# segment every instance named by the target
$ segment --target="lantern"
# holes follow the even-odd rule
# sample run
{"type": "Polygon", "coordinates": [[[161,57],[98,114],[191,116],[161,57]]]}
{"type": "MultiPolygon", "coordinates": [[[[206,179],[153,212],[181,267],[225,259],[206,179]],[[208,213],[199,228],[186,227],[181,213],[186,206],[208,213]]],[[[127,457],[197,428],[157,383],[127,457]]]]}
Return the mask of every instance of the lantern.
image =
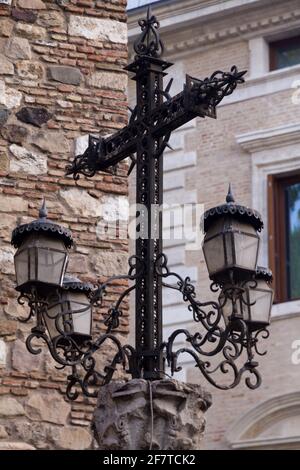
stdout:
{"type": "Polygon", "coordinates": [[[62,336],[59,341],[59,345],[64,342],[64,337],[70,337],[79,345],[91,338],[92,318],[92,310],[89,295],[93,289],[92,284],[82,282],[77,278],[65,275],[62,287],[50,290],[46,300],[47,307],[43,313],[44,321],[52,341],[56,338],[62,336]]]}
{"type": "Polygon", "coordinates": [[[235,204],[230,187],[226,198],[226,204],[210,209],[204,213],[204,230],[205,236],[203,242],[203,251],[210,279],[221,284],[231,282],[250,279],[255,272],[257,263],[260,239],[258,232],[262,229],[263,223],[259,213],[246,207],[235,204]]]}
{"type": "MultiPolygon", "coordinates": [[[[236,306],[236,311],[233,318],[239,318],[245,321],[251,331],[259,330],[269,325],[273,300],[273,289],[271,288],[272,276],[272,272],[266,268],[258,267],[255,275],[255,279],[246,283],[242,296],[237,299],[236,306]]],[[[229,322],[233,317],[233,307],[232,302],[228,298],[225,303],[225,296],[222,292],[219,297],[219,302],[222,307],[222,313],[227,326],[229,322]]]]}
{"type": "Polygon", "coordinates": [[[45,290],[46,285],[53,285],[57,286],[62,284],[63,279],[67,264],[68,258],[67,248],[71,247],[73,243],[71,232],[67,229],[57,224],[50,222],[47,218],[47,213],[44,201],[39,213],[39,219],[27,224],[21,225],[14,229],[12,236],[12,244],[18,249],[14,257],[17,285],[17,290],[24,292],[30,292],[33,286],[40,291],[45,290]]]}

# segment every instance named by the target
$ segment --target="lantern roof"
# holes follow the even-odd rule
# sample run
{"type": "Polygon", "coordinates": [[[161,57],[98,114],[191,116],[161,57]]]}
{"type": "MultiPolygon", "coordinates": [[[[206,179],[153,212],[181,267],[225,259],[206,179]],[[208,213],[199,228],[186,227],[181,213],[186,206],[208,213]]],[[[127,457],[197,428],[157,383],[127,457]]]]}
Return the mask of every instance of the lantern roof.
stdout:
{"type": "Polygon", "coordinates": [[[84,292],[88,294],[88,293],[92,292],[95,288],[91,283],[86,282],[86,283],[81,281],[81,280],[76,277],[69,275],[65,275],[63,280],[63,284],[62,286],[64,290],[70,290],[74,292],[84,292]]]}
{"type": "Polygon", "coordinates": [[[271,270],[267,268],[259,266],[257,266],[255,277],[257,279],[262,279],[269,283],[272,282],[273,278],[273,275],[271,270]]]}
{"type": "Polygon", "coordinates": [[[232,193],[231,185],[230,184],[226,198],[226,203],[212,208],[204,212],[202,223],[203,222],[204,233],[206,233],[212,224],[218,219],[227,215],[230,215],[240,221],[252,225],[257,231],[261,231],[263,227],[263,221],[261,216],[259,212],[253,209],[235,203],[235,200],[232,193]]]}
{"type": "Polygon", "coordinates": [[[48,215],[46,207],[45,198],[41,207],[39,211],[39,218],[29,223],[24,224],[20,225],[14,229],[12,233],[11,244],[18,248],[23,242],[26,237],[32,233],[44,233],[45,235],[52,236],[56,238],[60,238],[65,244],[66,248],[70,248],[73,244],[73,239],[71,231],[67,228],[52,222],[47,219],[47,215],[48,215]]]}

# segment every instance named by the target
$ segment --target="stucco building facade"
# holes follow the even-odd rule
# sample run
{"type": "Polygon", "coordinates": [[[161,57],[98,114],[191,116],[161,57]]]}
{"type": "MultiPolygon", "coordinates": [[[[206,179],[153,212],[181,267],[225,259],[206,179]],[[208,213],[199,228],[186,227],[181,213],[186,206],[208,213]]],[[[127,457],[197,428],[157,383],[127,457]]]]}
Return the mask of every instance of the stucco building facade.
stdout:
{"type": "MultiPolygon", "coordinates": [[[[296,183],[300,170],[299,132],[300,128],[299,85],[300,67],[299,44],[300,11],[298,1],[242,0],[215,1],[191,0],[162,0],[152,3],[153,11],[160,21],[160,32],[165,45],[165,57],[175,64],[168,75],[175,78],[171,90],[172,96],[182,90],[186,74],[203,79],[217,70],[229,70],[233,64],[241,70],[247,70],[246,82],[218,105],[218,120],[198,118],[174,133],[170,142],[173,149],[165,151],[165,202],[205,204],[205,209],[223,203],[230,181],[237,202],[261,211],[265,224],[261,245],[259,265],[272,267],[275,276],[276,298],[272,311],[271,336],[261,345],[268,350],[268,355],[258,358],[263,381],[261,387],[251,392],[243,383],[233,390],[221,391],[210,386],[188,359],[177,378],[204,385],[213,395],[213,404],[206,414],[207,427],[203,445],[204,449],[267,448],[300,448],[299,434],[300,424],[300,366],[296,358],[300,335],[300,305],[296,291],[286,289],[279,295],[282,287],[281,276],[286,280],[291,273],[283,263],[288,257],[284,247],[280,251],[277,245],[281,231],[298,223],[298,215],[293,213],[292,222],[288,222],[288,214],[279,212],[280,203],[274,186],[284,184],[287,189],[290,179],[296,183]]],[[[185,240],[164,240],[164,250],[170,261],[171,269],[189,277],[196,282],[198,297],[202,300],[214,297],[209,289],[209,281],[202,251],[188,251],[185,240]]],[[[164,301],[164,332],[166,339],[175,327],[195,328],[189,313],[176,295],[166,294],[164,301]]],[[[129,5],[129,42],[131,47],[138,31],[135,22],[146,12],[145,2],[132,1],[129,5]]],[[[297,270],[296,251],[289,264],[297,270]]],[[[130,101],[134,102],[134,88],[129,86],[130,101]]]]}

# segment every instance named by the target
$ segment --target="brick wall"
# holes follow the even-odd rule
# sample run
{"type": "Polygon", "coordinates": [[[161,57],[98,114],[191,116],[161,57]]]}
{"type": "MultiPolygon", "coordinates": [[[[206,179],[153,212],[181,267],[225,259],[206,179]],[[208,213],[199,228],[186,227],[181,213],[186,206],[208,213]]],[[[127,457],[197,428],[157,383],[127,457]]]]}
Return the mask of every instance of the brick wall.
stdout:
{"type": "MultiPolygon", "coordinates": [[[[104,280],[106,276],[126,267],[127,237],[106,240],[96,235],[97,224],[103,219],[103,203],[107,212],[116,205],[118,198],[125,199],[127,192],[126,164],[120,164],[116,175],[99,174],[91,180],[82,178],[76,183],[64,175],[65,164],[73,157],[78,137],[90,133],[106,134],[125,126],[127,118],[125,89],[127,76],[121,69],[127,62],[126,0],[61,0],[53,1],[31,0],[0,0],[0,270],[0,448],[89,448],[93,442],[88,428],[95,401],[81,398],[74,403],[68,402],[64,396],[67,371],[57,371],[46,347],[39,356],[31,356],[23,344],[34,322],[22,324],[16,318],[26,315],[27,309],[18,304],[14,284],[13,250],[10,244],[11,231],[17,223],[23,223],[36,218],[43,196],[46,196],[50,219],[69,227],[75,237],[76,251],[72,254],[68,271],[87,281],[104,280]]],[[[109,294],[103,309],[94,313],[94,332],[102,332],[103,312],[123,285],[119,282],[109,294]]],[[[125,306],[119,331],[121,339],[126,335],[128,328],[128,313],[125,306]]]]}

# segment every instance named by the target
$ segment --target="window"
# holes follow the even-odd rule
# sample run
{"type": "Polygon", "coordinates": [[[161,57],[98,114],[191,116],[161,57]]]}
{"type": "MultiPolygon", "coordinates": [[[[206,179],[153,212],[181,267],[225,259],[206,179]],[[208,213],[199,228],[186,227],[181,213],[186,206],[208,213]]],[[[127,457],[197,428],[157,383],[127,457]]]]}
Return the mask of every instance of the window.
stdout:
{"type": "Polygon", "coordinates": [[[293,37],[269,43],[270,61],[270,71],[275,70],[300,64],[300,36],[293,37]]]}
{"type": "Polygon", "coordinates": [[[298,299],[300,298],[300,172],[296,174],[284,175],[269,175],[269,257],[275,280],[275,301],[281,302],[298,299]]]}

